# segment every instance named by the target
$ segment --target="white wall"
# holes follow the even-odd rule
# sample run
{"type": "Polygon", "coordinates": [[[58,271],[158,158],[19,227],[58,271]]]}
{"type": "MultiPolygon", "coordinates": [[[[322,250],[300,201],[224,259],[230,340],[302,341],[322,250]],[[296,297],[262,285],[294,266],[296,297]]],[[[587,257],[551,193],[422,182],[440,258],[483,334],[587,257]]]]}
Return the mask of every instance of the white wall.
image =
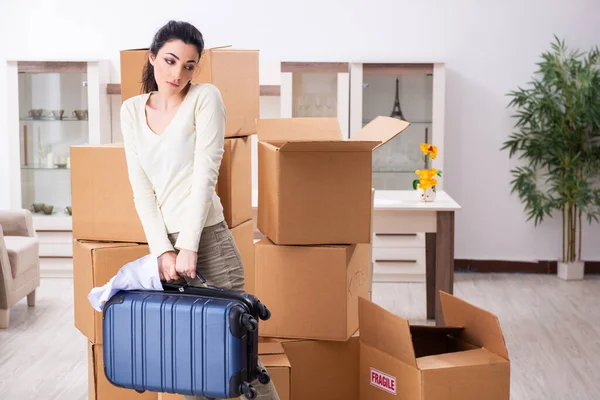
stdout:
{"type": "MultiPolygon", "coordinates": [[[[169,18],[190,20],[204,33],[208,45],[231,44],[240,47],[261,49],[261,62],[284,60],[357,61],[364,60],[432,62],[447,62],[446,154],[445,189],[465,207],[456,216],[456,257],[490,259],[552,259],[560,254],[559,220],[536,229],[526,221],[520,201],[509,193],[510,169],[514,164],[499,148],[512,129],[506,93],[529,80],[540,52],[548,48],[554,33],[566,39],[569,44],[584,49],[600,42],[600,3],[596,0],[542,0],[491,2],[468,0],[445,1],[373,0],[369,3],[355,0],[322,1],[308,0],[296,2],[297,8],[290,8],[290,2],[271,0],[249,2],[180,0],[162,1],[135,0],[121,1],[112,0],[83,2],[79,0],[35,1],[4,0],[0,6],[0,57],[37,59],[106,58],[113,61],[112,80],[118,83],[119,49],[148,46],[155,30],[169,18]]],[[[586,230],[584,259],[600,259],[600,246],[594,246],[600,237],[600,226],[586,230]]],[[[0,93],[4,93],[5,78],[4,61],[0,59],[0,93]]],[[[0,148],[0,179],[4,178],[6,154],[0,148]]],[[[5,99],[0,95],[0,121],[4,121],[5,99]]],[[[7,202],[6,196],[0,193],[0,208],[7,202]]]]}

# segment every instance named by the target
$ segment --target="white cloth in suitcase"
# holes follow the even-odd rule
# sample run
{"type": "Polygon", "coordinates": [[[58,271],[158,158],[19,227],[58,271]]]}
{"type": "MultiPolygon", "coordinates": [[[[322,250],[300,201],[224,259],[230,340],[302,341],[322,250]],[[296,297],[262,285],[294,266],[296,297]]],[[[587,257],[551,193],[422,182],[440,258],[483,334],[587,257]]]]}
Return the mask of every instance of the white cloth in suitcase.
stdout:
{"type": "Polygon", "coordinates": [[[160,291],[164,290],[159,276],[157,256],[152,254],[148,254],[121,267],[117,274],[110,279],[104,286],[93,288],[89,294],[88,299],[95,310],[102,311],[106,302],[120,290],[155,290],[160,291]]]}

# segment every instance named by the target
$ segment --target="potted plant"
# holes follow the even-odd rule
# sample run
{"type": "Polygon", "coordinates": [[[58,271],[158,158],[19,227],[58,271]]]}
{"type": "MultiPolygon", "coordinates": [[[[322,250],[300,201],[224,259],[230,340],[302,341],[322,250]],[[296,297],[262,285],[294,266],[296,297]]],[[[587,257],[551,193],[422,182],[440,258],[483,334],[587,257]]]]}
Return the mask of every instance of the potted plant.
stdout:
{"type": "Polygon", "coordinates": [[[533,219],[536,227],[546,216],[551,217],[554,211],[559,211],[562,219],[562,257],[558,264],[558,276],[564,279],[582,279],[584,274],[584,264],[581,259],[582,243],[582,217],[586,217],[588,223],[599,222],[600,212],[600,190],[598,184],[600,164],[600,52],[597,47],[586,53],[568,50],[564,42],[555,37],[557,42],[552,43],[551,50],[542,53],[538,69],[528,88],[520,88],[508,94],[512,99],[509,104],[517,109],[515,130],[503,144],[502,150],[510,149],[509,158],[519,152],[519,158],[527,163],[511,170],[513,176],[511,193],[516,192],[524,205],[528,221],[533,219]]]}
{"type": "Polygon", "coordinates": [[[442,171],[431,167],[431,160],[436,158],[438,150],[436,146],[427,143],[423,143],[419,146],[423,155],[424,164],[426,169],[420,170],[416,170],[415,173],[419,178],[413,180],[413,189],[417,190],[422,201],[427,202],[434,202],[437,193],[436,186],[438,182],[438,177],[442,177],[442,171]]]}

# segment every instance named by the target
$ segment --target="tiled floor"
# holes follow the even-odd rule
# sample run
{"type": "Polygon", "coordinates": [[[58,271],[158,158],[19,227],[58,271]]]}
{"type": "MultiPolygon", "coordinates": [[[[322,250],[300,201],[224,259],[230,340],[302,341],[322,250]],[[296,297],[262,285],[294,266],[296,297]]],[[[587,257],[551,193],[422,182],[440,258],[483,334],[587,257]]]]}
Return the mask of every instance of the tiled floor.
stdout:
{"type": "MultiPolygon", "coordinates": [[[[511,400],[595,400],[600,399],[600,277],[592,276],[581,282],[563,282],[554,276],[506,274],[456,274],[455,294],[498,315],[503,329],[511,360],[511,400]]],[[[73,326],[73,294],[72,281],[67,279],[43,279],[37,295],[37,307],[28,309],[24,300],[11,310],[10,329],[0,331],[0,400],[54,399],[69,400],[87,399],[87,340],[73,326]]],[[[372,300],[388,309],[410,319],[412,323],[424,323],[425,307],[425,288],[423,284],[387,284],[374,284],[372,300]]]]}

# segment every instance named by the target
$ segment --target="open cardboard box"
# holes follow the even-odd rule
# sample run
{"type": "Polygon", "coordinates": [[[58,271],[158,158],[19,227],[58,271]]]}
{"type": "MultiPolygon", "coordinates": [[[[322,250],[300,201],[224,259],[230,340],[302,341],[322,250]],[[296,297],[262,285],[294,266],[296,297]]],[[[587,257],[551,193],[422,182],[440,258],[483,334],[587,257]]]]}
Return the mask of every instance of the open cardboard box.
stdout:
{"type": "MultiPolygon", "coordinates": [[[[202,54],[197,71],[191,81],[195,83],[212,83],[220,90],[227,114],[225,137],[246,136],[256,133],[256,121],[259,117],[260,88],[259,83],[259,50],[234,49],[230,45],[205,49],[202,54]]],[[[141,94],[141,85],[143,69],[148,59],[148,48],[140,48],[120,51],[121,91],[121,100],[124,101],[131,97],[141,94]]]]}
{"type": "Polygon", "coordinates": [[[370,243],[372,179],[372,151],[386,143],[409,126],[409,122],[387,117],[377,117],[354,136],[347,141],[343,139],[337,118],[293,118],[259,119],[258,124],[258,185],[258,229],[276,244],[308,245],[370,243]]]}
{"type": "Polygon", "coordinates": [[[359,334],[357,330],[352,337],[345,341],[317,340],[289,339],[275,339],[281,342],[291,365],[291,399],[359,400],[359,334]]]}
{"type": "Polygon", "coordinates": [[[360,352],[360,398],[372,400],[385,399],[422,400],[436,399],[459,400],[508,400],[510,389],[510,361],[497,316],[441,291],[440,293],[446,327],[410,326],[408,321],[363,298],[359,298],[360,352]]]}

